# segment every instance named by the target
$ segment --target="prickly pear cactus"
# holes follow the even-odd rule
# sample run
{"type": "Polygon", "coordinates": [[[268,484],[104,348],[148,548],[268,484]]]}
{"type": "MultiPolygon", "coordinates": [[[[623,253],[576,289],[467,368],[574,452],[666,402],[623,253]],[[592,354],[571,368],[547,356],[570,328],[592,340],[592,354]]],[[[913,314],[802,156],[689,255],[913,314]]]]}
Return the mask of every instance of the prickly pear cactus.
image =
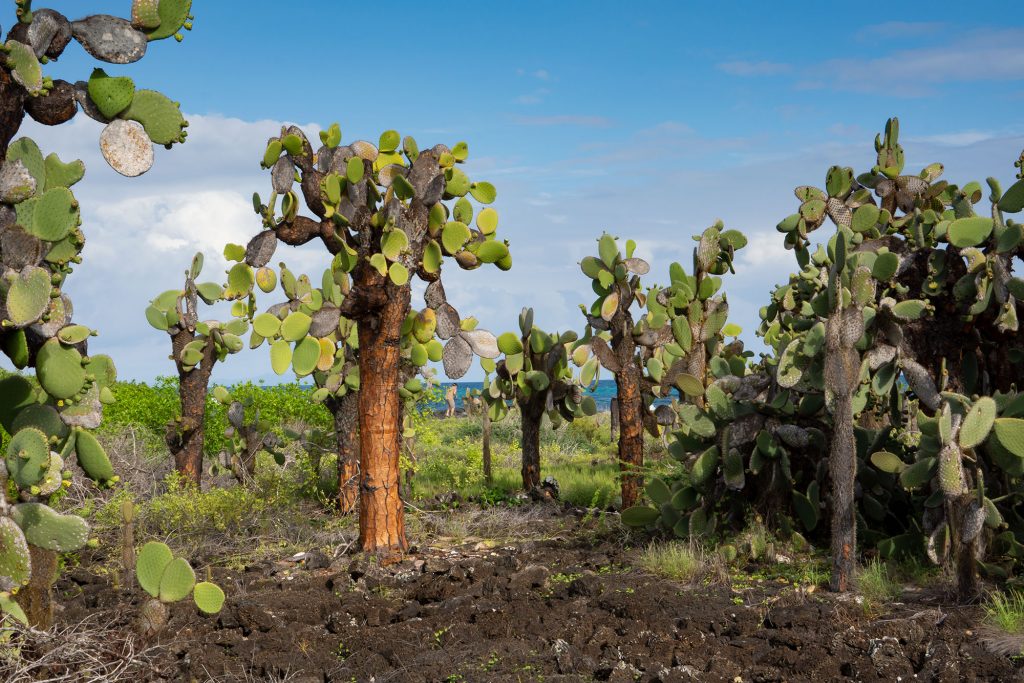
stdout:
{"type": "Polygon", "coordinates": [[[497,338],[496,347],[504,356],[495,362],[480,361],[489,375],[481,394],[488,407],[489,418],[498,422],[508,413],[510,401],[519,407],[522,418],[522,477],[524,490],[533,491],[541,486],[539,437],[541,420],[546,413],[556,429],[563,421],[597,413],[594,398],[584,395],[584,387],[596,381],[597,361],[586,362],[587,351],[586,347],[573,348],[579,337],[575,332],[548,333],[535,326],[533,308],[524,308],[519,317],[520,335],[508,331],[497,338]],[[573,363],[584,367],[578,376],[574,373],[573,363]],[[491,372],[495,373],[494,379],[488,378],[491,372]]]}
{"type": "MultiPolygon", "coordinates": [[[[215,364],[242,350],[245,345],[242,337],[249,329],[250,310],[237,300],[232,310],[234,317],[229,321],[199,320],[199,301],[211,306],[232,299],[233,289],[239,286],[234,277],[238,264],[227,271],[227,283],[197,282],[205,263],[202,253],[197,253],[185,273],[183,289],[165,291],[153,299],[145,311],[146,318],[152,327],[169,335],[172,349],[171,359],[175,364],[179,380],[179,395],[181,415],[167,425],[165,440],[174,458],[177,470],[198,485],[201,478],[204,436],[203,428],[209,379],[215,364]]],[[[241,260],[242,247],[227,245],[224,256],[230,260],[241,260]]]]}
{"type": "MultiPolygon", "coordinates": [[[[720,352],[725,335],[737,335],[741,332],[735,325],[727,327],[728,306],[725,294],[719,294],[722,282],[719,276],[731,271],[735,252],[745,246],[748,240],[737,230],[726,230],[720,221],[696,238],[692,276],[678,263],[671,264],[669,287],[653,286],[644,291],[639,278],[649,272],[649,264],[633,256],[635,244],[628,240],[624,255],[611,235],[601,236],[597,257],[585,257],[580,265],[584,273],[593,280],[593,287],[599,298],[585,314],[588,324],[584,339],[599,364],[616,374],[620,419],[619,456],[624,473],[639,468],[643,462],[642,426],[656,437],[677,422],[677,412],[665,405],[651,411],[653,400],[675,394],[687,404],[681,413],[686,431],[690,428],[685,420],[696,420],[704,405],[704,393],[712,375],[709,364],[712,360],[717,374],[744,373],[743,343],[733,341],[727,361],[720,352]],[[635,301],[640,310],[635,320],[630,308],[635,301]]],[[[640,478],[632,474],[623,479],[623,506],[627,509],[638,503],[640,478]]]]}
{"type": "MultiPolygon", "coordinates": [[[[498,213],[488,206],[497,196],[493,184],[473,180],[460,168],[469,155],[466,143],[420,149],[415,140],[389,130],[382,133],[376,145],[362,139],[343,146],[340,128],[335,124],[320,133],[320,146],[316,150],[301,130],[291,125],[269,140],[261,165],[270,171],[272,189],[266,202],[254,195],[254,206],[268,232],[291,246],[319,240],[334,257],[331,290],[341,287],[339,274],[349,274],[352,284],[336,304],[339,315],[354,323],[358,336],[361,545],[365,550],[406,548],[398,478],[404,390],[413,394],[412,377],[403,370],[403,354],[420,363],[428,342],[410,341],[411,276],[428,283],[426,305],[435,315],[424,313],[419,328],[436,325],[436,335],[445,341],[440,358],[450,377],[459,378],[469,369],[474,355],[498,354],[493,336],[481,330],[463,329],[440,284],[442,266],[446,256],[468,271],[492,263],[505,270],[512,266],[507,243],[497,238],[498,213]]],[[[307,345],[312,360],[314,349],[306,333],[292,343],[307,345]]],[[[278,355],[288,355],[278,343],[278,355]]]]}
{"type": "Polygon", "coordinates": [[[225,599],[223,589],[209,581],[197,582],[195,573],[186,559],[174,556],[168,545],[150,540],[138,551],[136,559],[136,576],[140,586],[151,597],[140,607],[139,628],[142,637],[149,639],[158,635],[166,626],[168,615],[168,605],[184,599],[191,595],[197,607],[206,614],[217,614],[221,609],[225,599]]]}
{"type": "Polygon", "coordinates": [[[50,618],[49,588],[58,553],[77,549],[87,541],[87,527],[81,518],[62,515],[46,506],[48,499],[73,475],[65,466],[75,460],[85,475],[106,486],[117,480],[105,451],[89,430],[99,426],[103,404],[114,400],[109,387],[117,376],[111,359],[102,355],[88,355],[86,341],[95,331],[72,322],[72,303],[64,291],[64,283],[80,260],[85,240],[73,187],[86,172],[81,161],[64,162],[54,154],[44,155],[38,144],[27,136],[14,140],[26,114],[39,123],[52,126],[71,120],[79,110],[106,125],[99,137],[101,152],[114,169],[126,175],[140,175],[152,165],[153,145],[184,141],[186,124],[176,104],[153,90],[137,90],[131,78],[95,70],[88,80],[72,83],[47,77],[42,66],[58,58],[73,39],[93,56],[110,64],[125,64],[143,57],[148,42],[177,21],[172,5],[185,12],[172,33],[185,26],[189,2],[154,2],[148,35],[128,21],[100,14],[72,22],[55,10],[32,7],[30,0],[17,0],[17,22],[0,42],[0,347],[17,369],[34,368],[36,383],[14,374],[0,378],[0,426],[11,435],[0,471],[0,525],[6,538],[0,547],[0,608],[45,628],[50,618]],[[15,603],[10,596],[27,585],[15,603]]]}

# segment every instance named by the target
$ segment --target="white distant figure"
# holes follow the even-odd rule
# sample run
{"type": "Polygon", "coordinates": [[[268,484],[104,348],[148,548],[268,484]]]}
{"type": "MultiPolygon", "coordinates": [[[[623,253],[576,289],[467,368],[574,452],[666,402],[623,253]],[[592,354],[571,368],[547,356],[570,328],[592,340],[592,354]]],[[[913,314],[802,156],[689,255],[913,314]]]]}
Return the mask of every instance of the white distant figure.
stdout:
{"type": "Polygon", "coordinates": [[[456,383],[452,383],[447,389],[445,395],[445,399],[447,403],[447,407],[445,417],[454,417],[456,410],[456,398],[458,389],[458,385],[456,383]]]}

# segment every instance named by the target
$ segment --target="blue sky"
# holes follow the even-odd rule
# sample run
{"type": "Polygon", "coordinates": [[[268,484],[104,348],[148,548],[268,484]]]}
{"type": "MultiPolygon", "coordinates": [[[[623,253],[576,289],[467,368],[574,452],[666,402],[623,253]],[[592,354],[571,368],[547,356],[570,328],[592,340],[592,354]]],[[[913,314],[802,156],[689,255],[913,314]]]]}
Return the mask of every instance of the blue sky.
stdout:
{"type": "MultiPolygon", "coordinates": [[[[97,152],[99,125],[82,117],[59,129],[26,128],[47,150],[85,159],[90,172],[76,190],[82,202],[87,260],[69,282],[79,321],[101,329],[91,348],[113,354],[124,378],[148,380],[171,371],[168,339],[147,327],[141,313],[149,298],[180,281],[180,273],[196,248],[213,255],[225,241],[243,241],[260,227],[248,199],[270,183],[258,167],[263,145],[285,120],[313,131],[338,120],[346,139],[375,139],[386,128],[414,135],[421,144],[469,142],[469,174],[497,185],[502,234],[512,242],[513,271],[446,269],[449,293],[463,315],[474,315],[495,332],[513,328],[519,307],[533,305],[539,326],[552,330],[582,327],[577,305],[593,298],[576,264],[603,231],[636,239],[653,266],[651,281],[665,280],[672,259],[690,265],[691,236],[719,218],[752,238],[727,286],[735,322],[752,332],[771,285],[784,279],[794,263],[773,226],[796,207],[793,186],[823,183],[826,167],[837,162],[865,172],[873,162],[872,139],[889,115],[899,115],[910,170],[942,160],[948,180],[961,183],[994,175],[1008,182],[1024,142],[1024,9],[1019,2],[893,3],[880,10],[832,3],[646,3],[566,2],[468,3],[194,2],[195,26],[182,43],[154,42],[142,63],[105,69],[174,96],[192,121],[188,143],[169,152],[158,150],[155,169],[139,180],[122,179],[105,167],[97,152]]],[[[229,359],[214,375],[219,382],[271,376],[264,350],[229,359]]],[[[95,64],[76,44],[47,73],[72,80],[85,79],[95,64]]],[[[282,249],[275,258],[316,274],[325,262],[316,248],[282,249]]],[[[100,12],[125,15],[129,2],[48,2],[73,18],[86,3],[100,12]]],[[[207,276],[219,278],[222,264],[210,257],[207,276]]]]}

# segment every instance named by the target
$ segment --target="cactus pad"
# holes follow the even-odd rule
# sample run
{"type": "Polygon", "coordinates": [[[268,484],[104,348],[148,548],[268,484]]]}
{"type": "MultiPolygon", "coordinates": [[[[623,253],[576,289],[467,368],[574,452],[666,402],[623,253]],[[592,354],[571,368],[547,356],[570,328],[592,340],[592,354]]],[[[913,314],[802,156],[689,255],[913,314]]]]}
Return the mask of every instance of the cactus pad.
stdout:
{"type": "Polygon", "coordinates": [[[997,412],[997,405],[992,398],[985,396],[978,399],[968,412],[964,419],[959,431],[959,441],[961,448],[973,448],[986,440],[993,426],[997,412]]]}
{"type": "Polygon", "coordinates": [[[9,442],[6,450],[5,463],[7,471],[19,487],[27,488],[36,484],[42,479],[49,465],[50,451],[46,436],[42,431],[29,427],[17,431],[9,442]]]}
{"type": "Polygon", "coordinates": [[[82,357],[75,348],[63,346],[56,338],[52,338],[41,347],[37,355],[37,377],[44,390],[53,397],[59,399],[68,399],[74,397],[84,388],[86,381],[86,371],[83,366],[82,357]]]}
{"type": "Polygon", "coordinates": [[[17,204],[32,197],[37,189],[36,180],[19,158],[4,162],[0,168],[0,201],[9,204],[17,204]]]}
{"type": "Polygon", "coordinates": [[[187,124],[180,111],[179,105],[155,90],[138,90],[134,95],[128,108],[121,114],[122,118],[140,123],[153,143],[161,145],[170,145],[176,142],[184,142],[186,135],[185,128],[187,124]]]}
{"type": "Polygon", "coordinates": [[[89,527],[85,520],[73,514],[62,515],[42,503],[23,503],[13,506],[12,518],[22,529],[29,544],[43,549],[61,552],[69,552],[83,547],[88,540],[89,527]]]}
{"type": "Polygon", "coordinates": [[[75,448],[78,464],[89,478],[101,483],[106,483],[114,478],[115,473],[110,461],[103,447],[91,432],[81,430],[76,434],[75,448]]]}
{"type": "Polygon", "coordinates": [[[137,555],[136,566],[136,576],[141,587],[149,594],[155,598],[160,596],[161,579],[167,566],[172,562],[173,555],[169,547],[165,544],[151,540],[143,546],[137,555]]]}
{"type": "Polygon", "coordinates": [[[203,612],[207,614],[214,614],[220,612],[223,606],[225,599],[225,595],[223,591],[220,587],[213,583],[204,581],[196,584],[193,591],[193,598],[198,608],[203,612]]]}
{"type": "MultiPolygon", "coordinates": [[[[159,23],[156,27],[147,30],[148,40],[161,40],[171,36],[180,37],[179,31],[183,28],[191,28],[188,23],[192,0],[158,0],[157,13],[159,17],[159,23]]],[[[148,21],[152,21],[151,15],[148,21]]]]}
{"type": "Polygon", "coordinates": [[[47,191],[34,201],[31,226],[25,226],[31,234],[45,241],[56,242],[63,239],[79,223],[77,202],[69,189],[62,187],[57,187],[47,191]]]}
{"type": "Polygon", "coordinates": [[[167,563],[161,576],[159,586],[159,599],[165,603],[176,602],[188,596],[195,584],[195,574],[188,562],[182,558],[175,558],[167,563]]]}
{"type": "Polygon", "coordinates": [[[1000,446],[1010,453],[1019,458],[1024,458],[1024,419],[1014,418],[999,418],[994,420],[993,429],[993,436],[1000,446]]]}
{"type": "Polygon", "coordinates": [[[18,588],[28,583],[31,572],[31,560],[28,546],[21,528],[11,519],[7,517],[0,517],[0,590],[7,591],[18,588]]]}
{"type": "Polygon", "coordinates": [[[109,15],[93,15],[81,20],[72,22],[72,32],[74,37],[90,55],[101,61],[116,64],[126,64],[138,61],[145,55],[147,44],[146,35],[132,27],[131,22],[122,18],[109,15]]]}
{"type": "Polygon", "coordinates": [[[90,76],[87,86],[88,95],[102,115],[108,119],[112,119],[127,108],[132,102],[135,91],[134,81],[128,77],[109,77],[103,69],[96,68],[90,76]]]}
{"type": "Polygon", "coordinates": [[[152,144],[143,126],[136,121],[118,119],[109,123],[100,134],[100,148],[105,160],[116,172],[128,177],[136,177],[145,173],[152,167],[154,156],[152,144]]]}
{"type": "Polygon", "coordinates": [[[23,328],[36,322],[48,309],[50,302],[51,283],[48,271],[42,268],[34,266],[26,266],[11,280],[7,295],[6,304],[8,320],[17,328],[23,328]]]}
{"type": "Polygon", "coordinates": [[[42,71],[39,61],[31,47],[12,39],[7,41],[5,48],[7,52],[5,61],[15,81],[33,96],[44,93],[44,83],[42,71]]]}

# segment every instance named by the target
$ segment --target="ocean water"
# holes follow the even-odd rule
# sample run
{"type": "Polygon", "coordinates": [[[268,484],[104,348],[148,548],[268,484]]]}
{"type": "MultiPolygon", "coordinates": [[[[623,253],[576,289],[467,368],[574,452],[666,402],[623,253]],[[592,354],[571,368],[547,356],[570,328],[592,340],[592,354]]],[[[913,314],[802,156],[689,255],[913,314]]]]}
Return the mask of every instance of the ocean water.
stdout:
{"type": "MultiPolygon", "coordinates": [[[[586,393],[594,398],[599,411],[608,411],[610,407],[610,400],[616,396],[617,388],[615,380],[611,379],[599,380],[594,390],[586,393]]],[[[455,408],[460,412],[463,408],[462,402],[467,389],[478,390],[482,388],[482,382],[467,382],[456,382],[458,390],[455,408]]],[[[453,382],[440,382],[442,396],[453,382]]],[[[443,410],[446,406],[443,400],[431,405],[435,409],[443,410]]],[[[654,404],[669,403],[668,399],[659,399],[654,404]]]]}

